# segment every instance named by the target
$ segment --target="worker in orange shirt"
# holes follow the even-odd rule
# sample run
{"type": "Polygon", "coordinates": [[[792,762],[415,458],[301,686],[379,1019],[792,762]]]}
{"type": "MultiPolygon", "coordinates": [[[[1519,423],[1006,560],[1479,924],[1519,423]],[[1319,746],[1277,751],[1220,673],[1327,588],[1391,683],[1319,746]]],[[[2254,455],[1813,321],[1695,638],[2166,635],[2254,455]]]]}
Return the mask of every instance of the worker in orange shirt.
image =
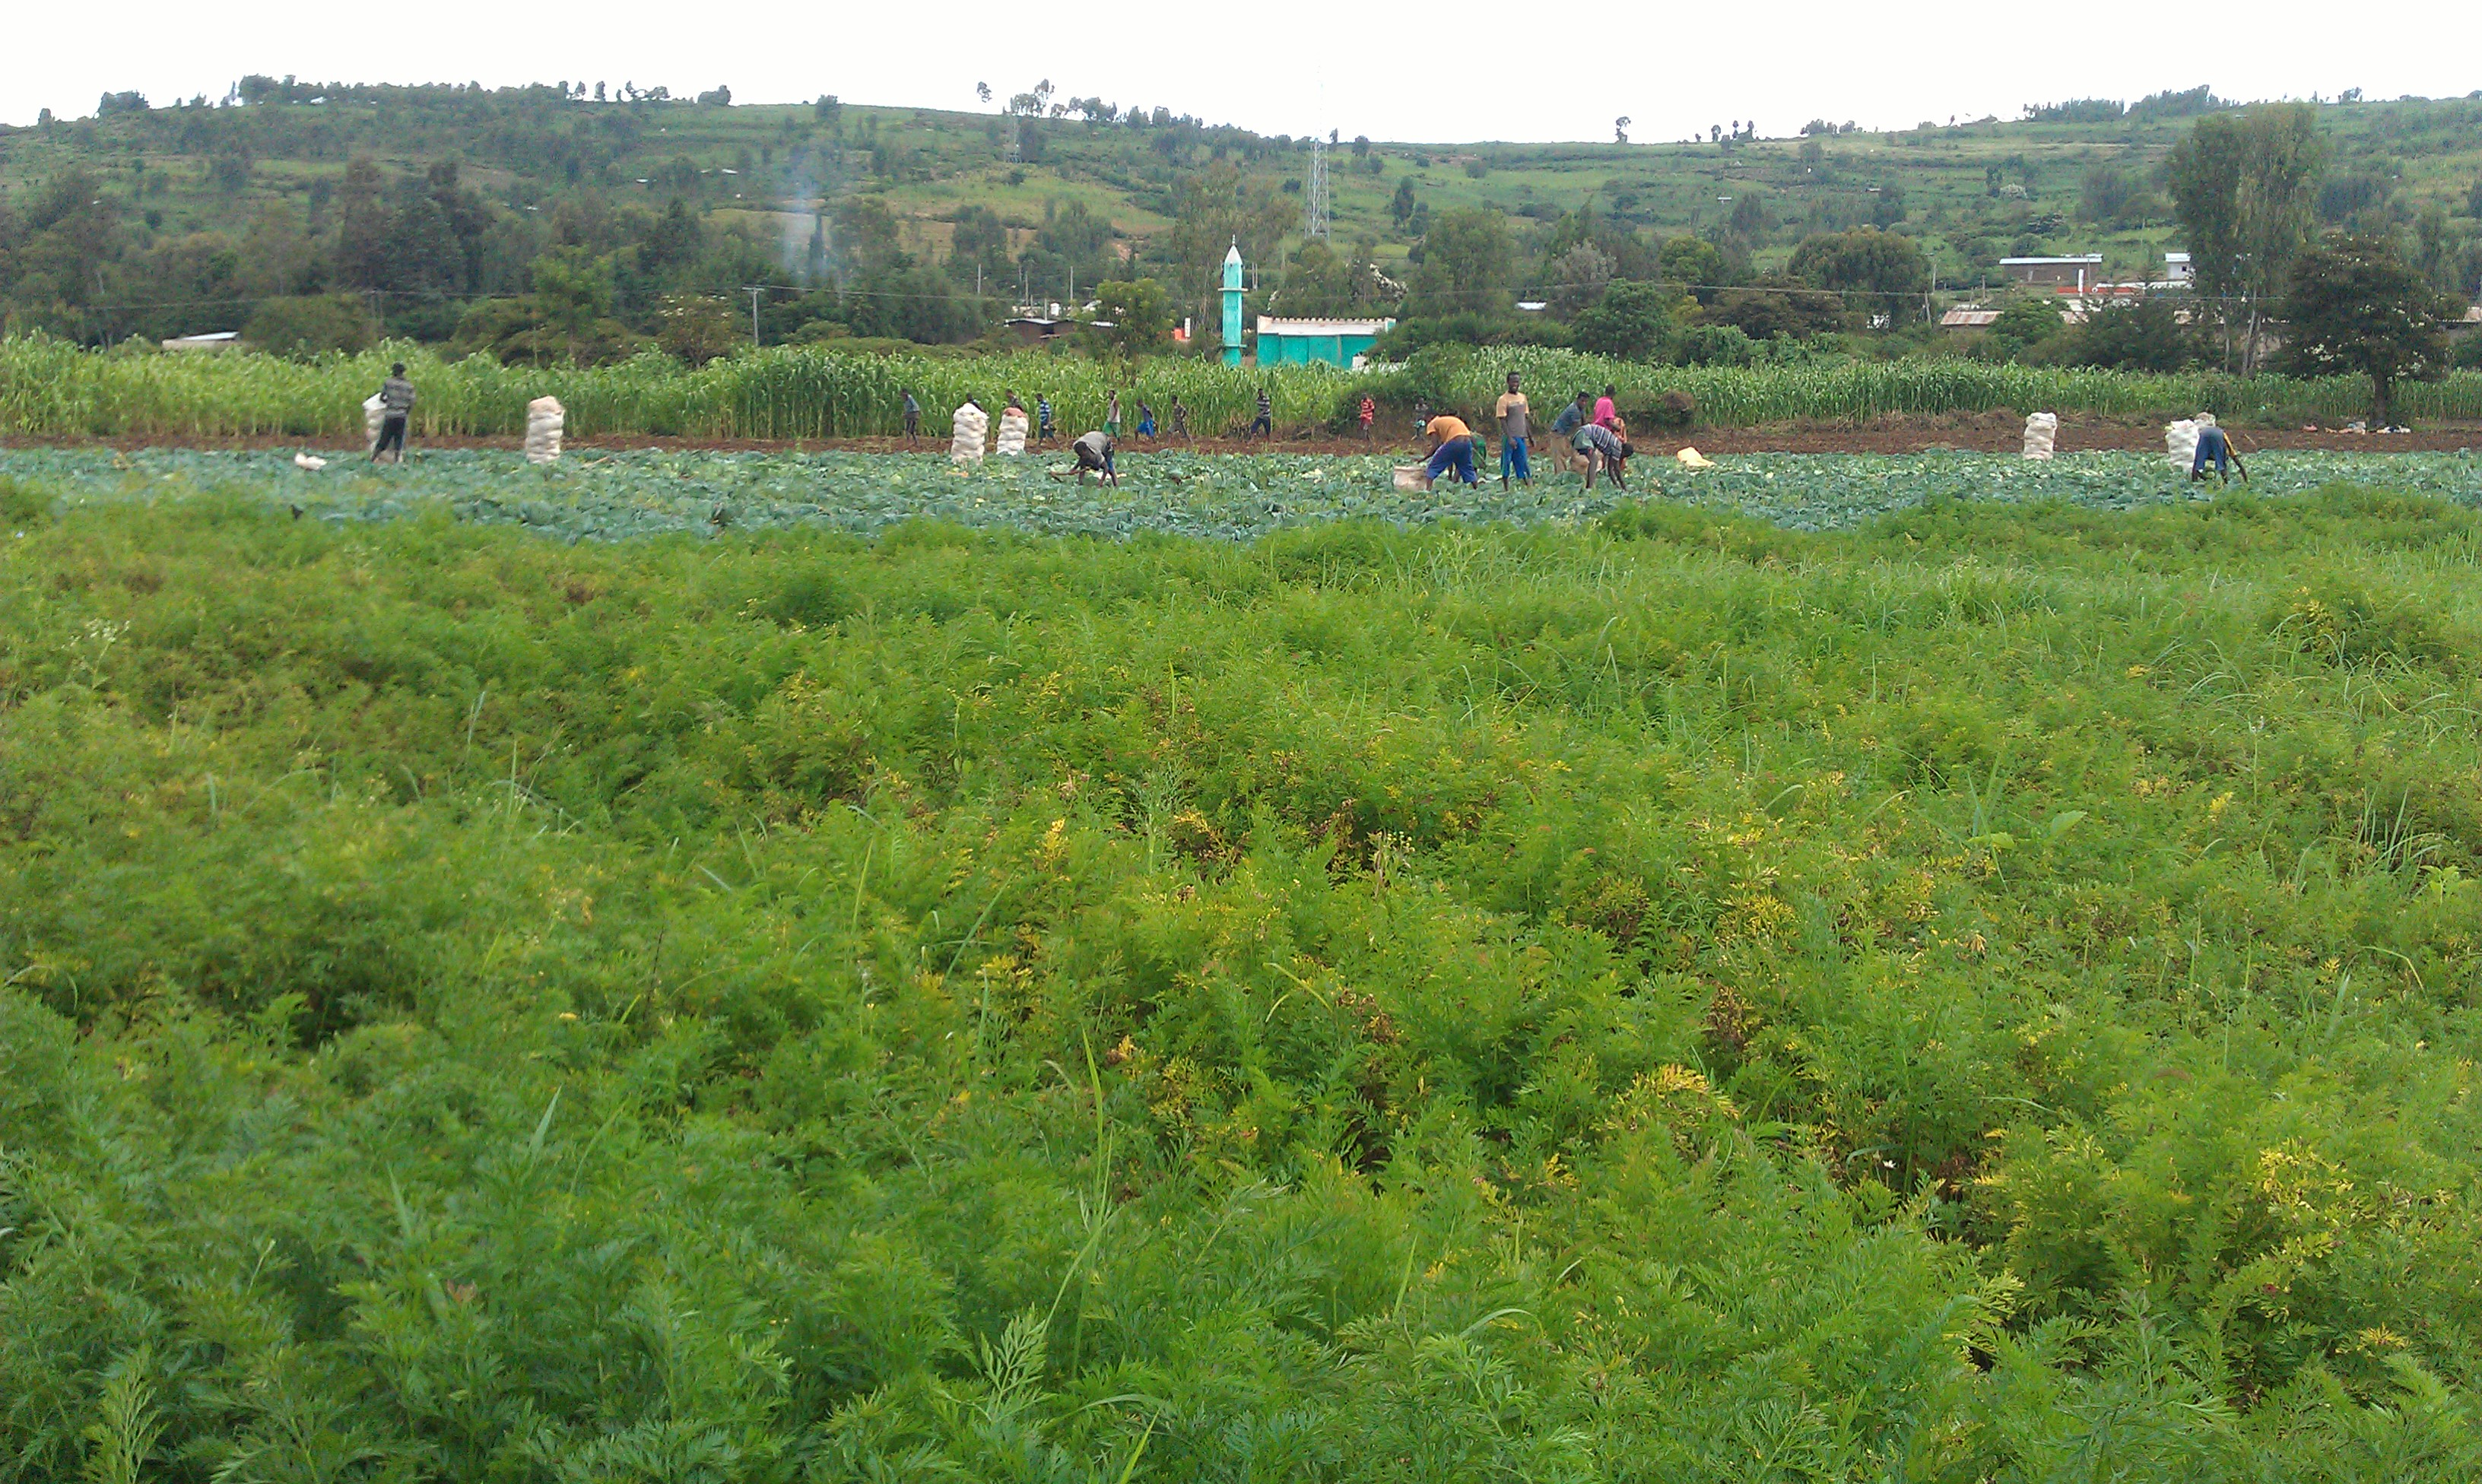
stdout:
{"type": "Polygon", "coordinates": [[[1432,451],[1424,471],[1423,487],[1427,492],[1440,475],[1453,469],[1462,482],[1471,486],[1479,483],[1473,454],[1473,436],[1466,423],[1452,414],[1440,414],[1428,421],[1424,430],[1432,445],[1432,451]]]}

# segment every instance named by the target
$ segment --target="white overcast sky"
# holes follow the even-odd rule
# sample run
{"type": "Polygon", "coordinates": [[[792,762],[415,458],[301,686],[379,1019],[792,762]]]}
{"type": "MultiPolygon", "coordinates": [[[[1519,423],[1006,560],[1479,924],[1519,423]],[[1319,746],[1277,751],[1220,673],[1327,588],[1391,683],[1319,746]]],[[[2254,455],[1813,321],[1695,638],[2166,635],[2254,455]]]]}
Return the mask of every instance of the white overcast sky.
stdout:
{"type": "Polygon", "coordinates": [[[630,0],[554,6],[437,0],[374,7],[285,0],[108,0],[94,6],[18,0],[0,65],[0,122],[92,115],[102,91],[137,89],[158,104],[201,93],[215,98],[245,72],[360,82],[625,80],[685,93],[727,83],[739,102],[799,101],[829,91],[852,102],[973,108],[977,80],[1004,94],[1048,77],[1065,96],[1094,94],[1276,133],[1341,132],[1402,141],[1609,140],[1615,116],[1631,116],[1633,140],[1661,142],[1751,117],[1767,136],[1789,134],[1813,116],[1883,128],[2018,113],[2025,103],[2075,96],[2124,97],[2208,83],[2222,97],[2459,95],[2482,87],[2482,7],[2469,0],[2374,0],[2341,9],[2283,0],[2167,0],[2155,6],[2054,7],[1781,0],[1761,5],[1512,4],[1443,0],[1415,5],[1122,4],[751,0],[707,6],[630,0]]]}

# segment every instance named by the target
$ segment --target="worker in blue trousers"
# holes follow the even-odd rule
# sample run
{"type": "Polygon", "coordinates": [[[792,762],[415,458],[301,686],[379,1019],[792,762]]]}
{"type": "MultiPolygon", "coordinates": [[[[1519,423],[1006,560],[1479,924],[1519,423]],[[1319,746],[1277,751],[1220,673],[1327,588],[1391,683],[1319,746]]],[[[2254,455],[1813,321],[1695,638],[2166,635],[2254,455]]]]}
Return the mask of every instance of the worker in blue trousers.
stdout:
{"type": "Polygon", "coordinates": [[[2197,441],[2190,476],[2192,482],[2204,482],[2208,464],[2213,464],[2220,482],[2229,484],[2231,470],[2236,469],[2246,483],[2248,478],[2247,471],[2224,431],[2215,422],[2211,414],[2201,415],[2197,441]]]}
{"type": "Polygon", "coordinates": [[[1423,473],[1423,487],[1427,491],[1440,475],[1454,470],[1460,482],[1467,485],[1477,485],[1479,482],[1474,456],[1474,439],[1467,425],[1461,419],[1449,414],[1441,414],[1431,419],[1424,430],[1433,446],[1423,473]]]}

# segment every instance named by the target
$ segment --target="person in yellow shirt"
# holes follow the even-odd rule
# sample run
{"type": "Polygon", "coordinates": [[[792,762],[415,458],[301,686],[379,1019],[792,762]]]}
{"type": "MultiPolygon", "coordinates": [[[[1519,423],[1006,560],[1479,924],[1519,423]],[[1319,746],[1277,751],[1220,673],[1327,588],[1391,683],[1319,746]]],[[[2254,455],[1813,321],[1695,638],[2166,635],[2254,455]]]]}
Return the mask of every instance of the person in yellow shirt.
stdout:
{"type": "Polygon", "coordinates": [[[1473,438],[1468,426],[1454,415],[1442,414],[1430,419],[1424,431],[1433,446],[1424,473],[1424,488],[1427,492],[1440,475],[1454,468],[1461,482],[1471,486],[1480,483],[1473,457],[1473,438]]]}
{"type": "Polygon", "coordinates": [[[1506,378],[1507,391],[1497,400],[1494,411],[1499,422],[1502,438],[1500,476],[1503,491],[1507,489],[1512,472],[1518,482],[1530,483],[1528,442],[1530,434],[1530,412],[1527,399],[1521,391],[1519,375],[1511,372],[1506,378]]]}

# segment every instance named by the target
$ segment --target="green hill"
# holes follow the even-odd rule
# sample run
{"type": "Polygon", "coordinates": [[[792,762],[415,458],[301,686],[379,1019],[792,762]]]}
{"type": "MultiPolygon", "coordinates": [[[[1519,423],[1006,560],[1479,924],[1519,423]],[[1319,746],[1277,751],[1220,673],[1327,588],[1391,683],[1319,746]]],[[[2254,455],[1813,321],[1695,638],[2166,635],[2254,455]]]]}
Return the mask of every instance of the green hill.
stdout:
{"type": "MultiPolygon", "coordinates": [[[[665,294],[732,295],[760,284],[767,338],[788,338],[822,308],[802,291],[842,280],[842,328],[929,340],[970,339],[1002,301],[1069,299],[1072,286],[1140,271],[1194,289],[1234,233],[1262,271],[1283,264],[1299,242],[1311,143],[1154,113],[1122,115],[1085,99],[1057,118],[815,104],[766,107],[665,99],[598,102],[567,85],[500,90],[310,85],[253,77],[224,102],[151,107],[132,93],[107,97],[95,117],[0,131],[0,309],[14,331],[45,328],[90,341],[241,327],[264,300],[346,290],[369,297],[395,334],[445,340],[473,300],[528,291],[536,260],[561,248],[603,268],[610,295],[576,311],[580,323],[608,318],[615,334],[654,332],[665,294]],[[858,309],[850,275],[866,262],[887,272],[858,309]]],[[[1715,274],[1731,279],[1782,264],[1804,237],[1869,222],[1915,237],[1945,285],[1978,284],[2011,252],[2099,252],[2115,276],[2150,274],[2178,239],[2159,181],[2161,162],[2197,112],[2223,106],[2201,90],[2123,108],[2087,101],[2031,112],[2035,117],[1862,134],[1816,123],[1804,137],[1656,143],[1495,144],[1341,141],[1327,153],[1334,238],[1399,278],[1436,212],[1480,205],[1510,216],[1521,286],[1542,286],[1586,213],[1624,277],[1650,274],[1658,243],[1694,233],[1720,248],[1715,274]]],[[[2473,291],[2482,261],[2482,94],[2463,99],[2336,103],[2318,109],[2334,156],[2318,205],[2326,223],[2397,231],[2442,287],[2473,291]]]]}

